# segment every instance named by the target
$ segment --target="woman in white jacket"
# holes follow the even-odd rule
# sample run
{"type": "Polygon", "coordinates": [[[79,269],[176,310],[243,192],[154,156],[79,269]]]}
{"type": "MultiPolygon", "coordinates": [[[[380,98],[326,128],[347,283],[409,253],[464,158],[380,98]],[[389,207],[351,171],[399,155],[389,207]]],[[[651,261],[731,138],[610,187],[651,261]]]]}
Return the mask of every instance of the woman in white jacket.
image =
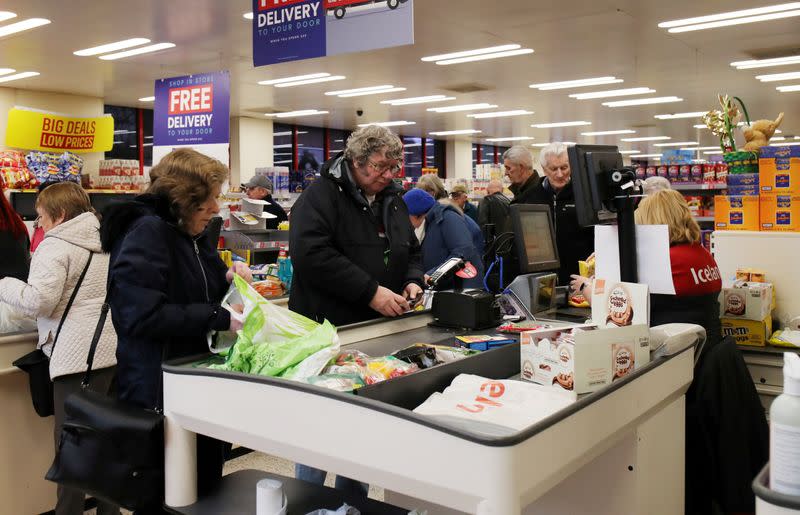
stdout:
{"type": "MultiPolygon", "coordinates": [[[[36,318],[39,336],[39,346],[50,358],[50,375],[54,384],[55,444],[57,449],[64,417],[64,401],[68,395],[79,390],[90,346],[106,293],[109,259],[107,254],[102,254],[99,233],[99,223],[85,191],[76,183],[66,182],[51,186],[42,192],[37,199],[36,208],[45,237],[33,256],[27,283],[13,278],[0,279],[0,302],[7,303],[23,314],[36,318]],[[88,263],[91,254],[92,260],[74,301],[68,312],[54,349],[53,345],[59,323],[82,272],[88,263]]],[[[109,315],[95,354],[91,388],[99,392],[109,393],[114,374],[116,335],[109,315]]],[[[71,515],[84,513],[84,493],[59,485],[55,515],[71,515]]],[[[98,515],[119,514],[118,508],[98,501],[98,515]]]]}

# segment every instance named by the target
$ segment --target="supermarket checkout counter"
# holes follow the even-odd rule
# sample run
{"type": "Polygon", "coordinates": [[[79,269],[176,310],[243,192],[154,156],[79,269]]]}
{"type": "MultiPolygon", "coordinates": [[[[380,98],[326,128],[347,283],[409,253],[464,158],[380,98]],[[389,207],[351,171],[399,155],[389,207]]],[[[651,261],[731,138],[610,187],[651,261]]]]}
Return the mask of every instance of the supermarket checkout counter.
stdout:
{"type": "MultiPolygon", "coordinates": [[[[442,365],[383,383],[386,391],[351,395],[288,380],[195,368],[188,361],[164,364],[166,504],[179,513],[212,513],[200,507],[232,505],[242,491],[224,488],[203,499],[197,499],[195,465],[195,435],[201,433],[386,488],[387,503],[405,508],[429,509],[429,514],[446,513],[510,514],[519,513],[680,513],[683,505],[684,449],[684,394],[692,379],[694,356],[692,346],[655,360],[603,389],[581,397],[577,402],[522,431],[505,434],[488,434],[414,413],[411,409],[451,382],[458,373],[474,373],[500,380],[519,373],[519,346],[517,342],[460,361],[458,367],[449,371],[442,365]]],[[[387,354],[417,342],[445,343],[461,332],[428,326],[432,315],[422,313],[394,319],[369,322],[338,329],[344,349],[357,349],[371,355],[387,354]]]]}
{"type": "Polygon", "coordinates": [[[56,485],[43,478],[53,459],[53,417],[41,418],[35,412],[32,406],[28,383],[28,375],[12,365],[14,360],[35,349],[38,339],[37,333],[0,333],[0,405],[3,411],[0,420],[0,462],[6,471],[0,482],[0,496],[3,513],[41,513],[52,509],[56,501],[56,485]]]}

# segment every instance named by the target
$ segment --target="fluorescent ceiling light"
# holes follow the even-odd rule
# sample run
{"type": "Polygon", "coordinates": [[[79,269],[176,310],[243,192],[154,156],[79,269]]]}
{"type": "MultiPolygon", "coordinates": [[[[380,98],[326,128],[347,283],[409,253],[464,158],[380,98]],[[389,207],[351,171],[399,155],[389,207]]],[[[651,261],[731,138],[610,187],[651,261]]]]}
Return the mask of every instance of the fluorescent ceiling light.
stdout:
{"type": "Polygon", "coordinates": [[[16,71],[15,69],[7,68],[0,68],[0,75],[7,75],[16,71]]]}
{"type": "MultiPolygon", "coordinates": [[[[542,148],[547,146],[551,144],[552,143],[535,143],[537,144],[532,144],[529,146],[542,148]]],[[[575,142],[562,141],[561,143],[565,145],[574,145],[577,143],[575,142]]]]}
{"type": "Polygon", "coordinates": [[[490,54],[505,51],[520,49],[522,45],[514,44],[508,44],[499,46],[476,49],[444,54],[422,57],[421,60],[425,62],[430,62],[454,59],[465,57],[475,56],[483,54],[490,54]]]}
{"type": "Polygon", "coordinates": [[[691,150],[695,151],[708,150],[712,150],[719,149],[719,146],[705,146],[703,147],[702,147],[681,148],[681,150],[691,150]]]}
{"type": "Polygon", "coordinates": [[[535,113],[530,111],[524,110],[512,110],[508,111],[504,111],[485,113],[468,114],[467,117],[479,119],[489,118],[508,117],[533,114],[535,113]]]}
{"type": "Polygon", "coordinates": [[[7,11],[0,11],[0,22],[15,18],[17,16],[15,13],[7,11]]]}
{"type": "Polygon", "coordinates": [[[711,151],[705,151],[704,154],[707,155],[721,154],[724,152],[721,150],[713,150],[711,151]]]}
{"type": "Polygon", "coordinates": [[[487,109],[495,108],[499,106],[487,103],[476,103],[474,104],[467,104],[450,106],[444,107],[428,108],[427,111],[432,112],[443,113],[465,111],[487,109]]]}
{"type": "Polygon", "coordinates": [[[701,117],[707,113],[707,111],[703,111],[701,112],[691,112],[677,113],[663,114],[655,115],[654,118],[662,120],[671,119],[693,118],[697,118],[701,117]]]}
{"type": "Polygon", "coordinates": [[[152,102],[156,99],[155,98],[154,96],[147,96],[149,97],[144,97],[137,99],[141,102],[152,102]]]}
{"type": "Polygon", "coordinates": [[[484,141],[491,142],[495,142],[518,141],[522,141],[535,139],[536,138],[525,136],[520,136],[516,137],[510,137],[492,138],[488,138],[484,141]]]}
{"type": "Polygon", "coordinates": [[[383,90],[369,91],[356,93],[352,93],[337,95],[341,98],[346,98],[377,94],[382,94],[405,91],[408,88],[400,87],[391,88],[383,90]]]}
{"type": "Polygon", "coordinates": [[[440,136],[455,135],[474,134],[481,133],[481,130],[471,129],[464,129],[462,130],[456,130],[444,131],[430,132],[429,135],[440,136]]]}
{"type": "Polygon", "coordinates": [[[51,23],[51,20],[40,18],[32,18],[0,27],[0,37],[6,36],[34,28],[51,23]]]}
{"type": "Polygon", "coordinates": [[[671,21],[659,23],[659,28],[668,28],[669,33],[677,33],[736,25],[800,16],[800,3],[797,2],[729,12],[706,16],[671,21]]]}
{"type": "Polygon", "coordinates": [[[84,49],[73,52],[74,55],[81,56],[92,56],[129,48],[150,43],[150,40],[145,38],[133,38],[84,49]]]}
{"type": "Polygon", "coordinates": [[[122,129],[118,130],[115,130],[114,129],[113,134],[117,135],[122,134],[132,134],[136,132],[137,131],[122,129]]]}
{"type": "Polygon", "coordinates": [[[424,103],[445,101],[449,100],[453,100],[457,97],[450,97],[443,95],[428,95],[430,96],[412,97],[400,99],[386,100],[380,102],[381,104],[398,105],[408,105],[424,103]]]}
{"type": "Polygon", "coordinates": [[[649,137],[645,137],[625,138],[621,138],[621,141],[626,142],[638,142],[649,141],[670,140],[672,137],[664,136],[651,136],[649,137]]]}
{"type": "Polygon", "coordinates": [[[638,158],[661,158],[661,154],[639,154],[634,157],[638,158]]]}
{"type": "Polygon", "coordinates": [[[301,80],[292,82],[283,82],[275,85],[276,88],[292,87],[297,86],[311,84],[328,82],[341,80],[346,79],[346,76],[336,75],[334,76],[329,76],[320,78],[312,79],[301,80]]]}
{"type": "Polygon", "coordinates": [[[538,128],[548,128],[565,127],[578,126],[591,125],[591,122],[583,121],[571,121],[567,122],[558,122],[538,124],[532,124],[531,127],[538,128]]]}
{"type": "Polygon", "coordinates": [[[417,122],[410,121],[406,121],[396,121],[376,122],[366,123],[357,125],[360,127],[366,127],[372,125],[382,126],[385,127],[400,126],[413,125],[417,122]]]}
{"type": "Polygon", "coordinates": [[[664,147],[687,146],[696,145],[700,144],[697,142],[689,141],[685,141],[683,142],[660,143],[653,144],[653,146],[658,147],[664,147]]]}
{"type": "Polygon", "coordinates": [[[266,113],[265,116],[280,118],[284,118],[317,115],[328,114],[328,111],[321,111],[314,109],[309,109],[307,110],[302,110],[292,111],[280,113],[266,113]]]}
{"type": "Polygon", "coordinates": [[[786,139],[786,137],[780,136],[772,136],[774,137],[770,138],[770,141],[785,141],[786,139]]]}
{"type": "Polygon", "coordinates": [[[580,134],[583,136],[601,136],[605,135],[628,134],[632,134],[637,131],[631,130],[612,130],[608,131],[586,132],[580,134]]]}
{"type": "Polygon", "coordinates": [[[398,88],[391,85],[381,85],[379,86],[374,86],[359,88],[325,92],[325,95],[330,96],[338,96],[342,98],[374,94],[379,94],[399,91],[403,91],[407,88],[398,88]]]}
{"type": "Polygon", "coordinates": [[[800,91],[800,84],[796,85],[780,86],[776,88],[779,92],[793,92],[800,91]]]}
{"type": "Polygon", "coordinates": [[[532,84],[528,87],[541,90],[549,90],[573,88],[625,82],[621,79],[609,76],[607,77],[600,77],[556,82],[536,84],[532,84]]]}
{"type": "Polygon", "coordinates": [[[452,59],[436,61],[436,65],[448,65],[485,60],[522,55],[530,54],[534,52],[534,50],[529,48],[521,48],[523,49],[511,50],[506,51],[467,57],[463,57],[452,59]]]}
{"type": "Polygon", "coordinates": [[[254,15],[252,11],[248,11],[248,12],[243,13],[243,17],[248,20],[252,20],[254,19],[254,15]]]}
{"type": "Polygon", "coordinates": [[[579,99],[579,100],[612,97],[646,94],[656,93],[656,90],[645,87],[640,87],[636,88],[632,88],[613,90],[603,91],[584,93],[570,94],[569,97],[579,99]]]}
{"type": "Polygon", "coordinates": [[[273,136],[276,137],[285,136],[289,136],[293,134],[293,131],[280,131],[282,132],[277,132],[273,133],[273,136]]]}
{"type": "Polygon", "coordinates": [[[770,146],[800,146],[800,142],[784,142],[777,145],[767,145],[770,146]]]}
{"type": "Polygon", "coordinates": [[[800,63],[800,55],[793,56],[789,56],[758,60],[753,60],[733,62],[729,64],[738,69],[749,69],[767,67],[788,65],[800,63]]]}
{"type": "Polygon", "coordinates": [[[619,153],[624,154],[638,154],[642,151],[636,150],[620,150],[619,153]]]}
{"type": "Polygon", "coordinates": [[[306,80],[315,79],[326,78],[332,75],[329,73],[319,72],[321,73],[306,74],[298,76],[294,76],[275,79],[266,80],[257,82],[260,85],[275,85],[283,83],[288,83],[306,80]]]}
{"type": "Polygon", "coordinates": [[[7,75],[0,78],[0,83],[8,82],[15,80],[23,79],[40,75],[40,72],[24,72],[11,75],[7,75]]]}
{"type": "Polygon", "coordinates": [[[800,72],[791,72],[785,73],[762,75],[754,77],[763,82],[770,82],[788,80],[800,79],[800,72]]]}
{"type": "Polygon", "coordinates": [[[166,42],[162,43],[159,43],[125,51],[100,56],[99,58],[103,60],[115,60],[142,54],[154,52],[171,48],[177,46],[173,43],[166,42]]]}
{"type": "Polygon", "coordinates": [[[609,107],[618,107],[635,106],[652,104],[676,102],[684,101],[683,99],[675,96],[667,96],[665,97],[657,97],[641,99],[606,102],[604,101],[602,105],[609,107]]]}
{"type": "Polygon", "coordinates": [[[694,127],[692,128],[701,129],[708,129],[708,127],[704,124],[697,124],[692,126],[694,127]]]}

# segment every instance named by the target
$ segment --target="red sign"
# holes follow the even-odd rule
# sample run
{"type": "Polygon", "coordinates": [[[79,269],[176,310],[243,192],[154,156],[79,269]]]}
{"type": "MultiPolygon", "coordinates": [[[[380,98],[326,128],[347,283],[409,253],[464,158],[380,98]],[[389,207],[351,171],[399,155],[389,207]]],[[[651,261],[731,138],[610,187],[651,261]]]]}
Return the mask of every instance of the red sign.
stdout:
{"type": "Polygon", "coordinates": [[[169,91],[169,97],[168,114],[172,115],[196,113],[209,112],[213,111],[213,86],[209,84],[178,88],[171,88],[169,91]]]}
{"type": "Polygon", "coordinates": [[[259,11],[268,10],[274,9],[299,3],[306,1],[307,0],[259,0],[258,9],[259,11]]]}

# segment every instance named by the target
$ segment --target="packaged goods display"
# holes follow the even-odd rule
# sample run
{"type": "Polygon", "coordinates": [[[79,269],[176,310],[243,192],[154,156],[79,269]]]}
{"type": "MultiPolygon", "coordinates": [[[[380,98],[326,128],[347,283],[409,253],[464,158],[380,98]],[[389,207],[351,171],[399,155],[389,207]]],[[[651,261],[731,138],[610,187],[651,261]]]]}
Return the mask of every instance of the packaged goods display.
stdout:
{"type": "Polygon", "coordinates": [[[623,327],[601,329],[590,324],[567,329],[550,329],[521,333],[521,379],[548,386],[573,391],[579,394],[595,391],[607,385],[649,362],[649,327],[643,324],[623,327]]]}
{"type": "Polygon", "coordinates": [[[757,282],[747,282],[739,280],[722,288],[720,295],[720,316],[728,318],[739,318],[758,321],[762,320],[772,311],[773,303],[773,287],[771,283],[757,282]]]}
{"type": "Polygon", "coordinates": [[[621,327],[649,323],[649,297],[647,285],[642,284],[619,282],[610,282],[599,278],[594,281],[592,296],[592,321],[600,327],[621,327]]]}
{"type": "Polygon", "coordinates": [[[0,180],[4,189],[23,189],[36,187],[36,179],[30,172],[28,168],[24,153],[19,151],[9,150],[0,152],[0,180]]]}
{"type": "Polygon", "coordinates": [[[67,152],[60,154],[41,152],[29,152],[26,157],[27,167],[39,183],[53,182],[72,181],[77,183],[81,183],[81,173],[83,166],[83,159],[77,155],[67,152]]]}
{"type": "Polygon", "coordinates": [[[772,333],[772,319],[771,315],[767,315],[764,319],[759,321],[736,318],[721,317],[722,333],[723,337],[729,336],[733,337],[738,345],[752,346],[761,347],[765,346],[772,333]]]}
{"type": "Polygon", "coordinates": [[[761,194],[800,195],[800,147],[794,146],[773,147],[768,146],[760,148],[759,167],[761,194]]]}
{"type": "Polygon", "coordinates": [[[732,175],[741,174],[751,174],[758,173],[758,158],[756,153],[747,151],[740,151],[738,152],[728,152],[723,155],[724,161],[728,168],[728,173],[732,175]]]}
{"type": "Polygon", "coordinates": [[[760,201],[760,230],[765,231],[778,231],[795,232],[800,230],[800,193],[783,195],[783,194],[761,194],[760,201]]]}
{"type": "Polygon", "coordinates": [[[90,178],[90,187],[94,189],[104,189],[118,191],[144,191],[149,185],[149,178],[147,174],[140,175],[140,164],[138,160],[113,159],[100,161],[98,176],[90,178]]]}
{"type": "Polygon", "coordinates": [[[759,212],[759,197],[751,195],[733,195],[729,196],[725,195],[718,195],[714,197],[715,221],[715,229],[720,230],[739,230],[758,231],[760,223],[759,212]]]}

